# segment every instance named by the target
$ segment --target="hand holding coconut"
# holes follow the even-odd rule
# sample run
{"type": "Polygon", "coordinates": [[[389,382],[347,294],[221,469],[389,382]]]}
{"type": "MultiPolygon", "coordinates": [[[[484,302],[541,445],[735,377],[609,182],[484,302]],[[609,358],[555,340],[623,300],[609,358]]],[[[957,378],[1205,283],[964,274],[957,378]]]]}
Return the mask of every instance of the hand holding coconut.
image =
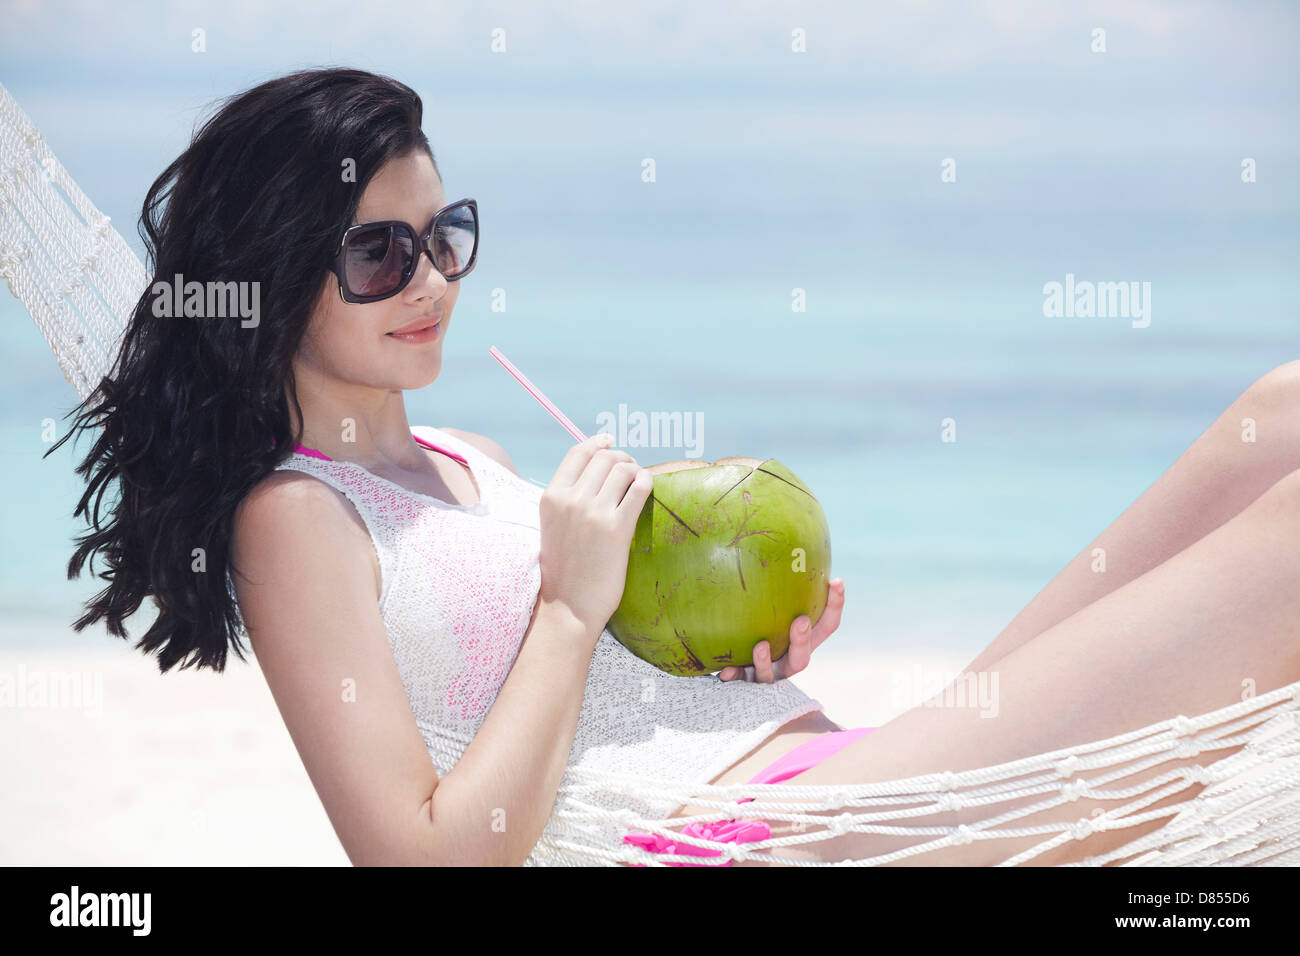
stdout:
{"type": "Polygon", "coordinates": [[[612,437],[602,433],[571,447],[542,495],[539,504],[541,584],[538,601],[563,607],[586,627],[593,647],[619,604],[623,593],[632,534],[652,487],[652,478],[627,453],[609,448],[612,437]]]}
{"type": "Polygon", "coordinates": [[[839,627],[845,596],[844,582],[841,578],[831,579],[828,599],[825,609],[814,624],[807,615],[800,615],[791,626],[788,651],[780,658],[773,662],[769,642],[761,641],[753,648],[753,664],[744,667],[728,666],[717,674],[722,681],[739,680],[770,683],[793,676],[807,667],[813,651],[839,627]]]}
{"type": "Polygon", "coordinates": [[[812,650],[838,626],[843,600],[843,581],[830,582],[830,536],[825,516],[813,492],[789,468],[774,459],[728,457],[712,463],[689,459],[652,466],[654,492],[640,515],[632,538],[624,594],[608,629],[629,651],[672,675],[695,676],[722,671],[724,681],[740,677],[761,682],[783,679],[805,668],[812,650]]]}

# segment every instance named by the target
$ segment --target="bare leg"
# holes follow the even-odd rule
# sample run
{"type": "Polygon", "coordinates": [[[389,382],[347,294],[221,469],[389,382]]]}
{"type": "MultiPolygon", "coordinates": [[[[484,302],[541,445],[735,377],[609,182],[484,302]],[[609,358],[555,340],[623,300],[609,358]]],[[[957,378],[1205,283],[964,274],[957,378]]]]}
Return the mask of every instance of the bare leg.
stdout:
{"type": "MultiPolygon", "coordinates": [[[[1006,654],[998,664],[997,716],[986,719],[974,708],[915,707],[796,778],[799,786],[865,783],[988,766],[1107,738],[1181,715],[1195,716],[1239,701],[1246,679],[1262,694],[1300,678],[1300,471],[1287,475],[1235,517],[1162,564],[1112,592],[1006,654]]],[[[805,846],[805,858],[834,861],[880,855],[917,842],[915,837],[848,834],[805,846]]],[[[981,865],[1002,860],[1042,841],[1041,837],[950,847],[909,858],[922,865],[981,865]]],[[[1036,864],[1072,862],[1113,849],[1165,823],[1164,819],[1118,832],[1102,832],[1067,844],[1033,860],[1036,864]]],[[[1078,820],[1116,804],[1083,797],[1074,802],[1023,819],[1023,825],[1078,820]]],[[[1111,786],[1128,786],[1180,766],[1207,765],[1234,752],[1226,749],[1192,758],[1168,761],[1111,786]]],[[[958,810],[928,819],[929,826],[974,822],[990,812],[958,810]]],[[[1188,799],[1204,787],[1195,785],[1154,807],[1188,799]]],[[[1010,802],[998,805],[997,814],[1019,805],[1010,802]]],[[[763,797],[749,805],[762,815],[763,797]]],[[[789,832],[774,824],[774,836],[789,832]]]]}
{"type": "Polygon", "coordinates": [[[967,666],[968,671],[984,670],[1027,641],[1164,562],[1233,517],[1286,474],[1300,468],[1300,360],[1283,365],[1254,383],[1147,491],[1059,573],[986,649],[967,666]],[[1255,442],[1242,441],[1244,419],[1255,422],[1255,442]],[[1104,549],[1105,572],[1094,571],[1095,549],[1104,549]]]}

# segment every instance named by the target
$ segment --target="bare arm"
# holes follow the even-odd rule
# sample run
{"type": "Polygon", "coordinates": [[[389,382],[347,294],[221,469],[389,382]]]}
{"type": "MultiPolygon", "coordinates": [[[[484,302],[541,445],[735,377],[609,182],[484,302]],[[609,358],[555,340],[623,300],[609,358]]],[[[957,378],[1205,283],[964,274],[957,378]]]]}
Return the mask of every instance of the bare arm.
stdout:
{"type": "Polygon", "coordinates": [[[426,805],[435,832],[443,835],[440,858],[455,865],[521,865],[537,842],[551,814],[574,739],[596,637],[562,605],[539,602],[519,654],[485,721],[452,772],[441,782],[433,800],[426,805]]]}
{"type": "Polygon", "coordinates": [[[236,516],[234,559],[243,574],[232,574],[253,649],[295,745],[341,843],[354,865],[518,865],[526,859],[548,819],[573,740],[595,637],[563,605],[539,601],[518,657],[484,724],[453,771],[440,781],[412,715],[378,610],[379,576],[374,552],[361,520],[343,496],[314,478],[294,473],[272,476],[249,495],[236,516]]]}

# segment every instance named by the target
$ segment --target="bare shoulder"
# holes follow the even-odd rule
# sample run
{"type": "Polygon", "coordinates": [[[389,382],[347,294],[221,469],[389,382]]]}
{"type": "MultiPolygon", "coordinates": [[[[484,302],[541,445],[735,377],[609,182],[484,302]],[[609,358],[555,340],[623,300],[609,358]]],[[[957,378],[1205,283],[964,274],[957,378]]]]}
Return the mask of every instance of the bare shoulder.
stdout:
{"type": "Polygon", "coordinates": [[[336,524],[347,517],[348,510],[344,496],[324,482],[302,472],[291,470],[277,470],[265,476],[245,495],[235,511],[235,529],[246,534],[257,532],[294,530],[293,526],[308,520],[336,524]]]}
{"type": "Polygon", "coordinates": [[[381,581],[378,563],[364,523],[344,495],[321,480],[299,471],[281,470],[267,475],[244,496],[234,515],[231,544],[234,561],[242,575],[231,574],[239,591],[240,577],[250,572],[275,570],[278,574],[288,568],[306,569],[305,554],[332,553],[354,570],[369,568],[373,573],[376,596],[380,593],[381,581]]]}
{"type": "Polygon", "coordinates": [[[517,475],[517,470],[508,455],[500,445],[487,437],[458,429],[447,427],[440,427],[439,430],[452,435],[472,445],[517,475]]]}

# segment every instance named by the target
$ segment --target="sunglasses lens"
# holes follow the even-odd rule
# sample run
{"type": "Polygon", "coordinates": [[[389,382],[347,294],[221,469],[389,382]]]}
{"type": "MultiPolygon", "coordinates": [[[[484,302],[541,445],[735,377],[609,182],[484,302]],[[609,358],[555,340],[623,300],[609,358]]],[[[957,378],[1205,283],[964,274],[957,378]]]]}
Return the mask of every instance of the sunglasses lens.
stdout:
{"type": "Polygon", "coordinates": [[[444,214],[436,223],[431,241],[437,259],[439,271],[448,279],[456,279],[468,269],[474,253],[477,235],[477,220],[474,208],[467,205],[457,207],[444,214]]]}
{"type": "Polygon", "coordinates": [[[357,296],[371,296],[387,294],[399,286],[412,265],[415,245],[406,230],[390,226],[385,226],[369,230],[360,230],[349,238],[344,254],[346,282],[350,292],[357,296]]]}

